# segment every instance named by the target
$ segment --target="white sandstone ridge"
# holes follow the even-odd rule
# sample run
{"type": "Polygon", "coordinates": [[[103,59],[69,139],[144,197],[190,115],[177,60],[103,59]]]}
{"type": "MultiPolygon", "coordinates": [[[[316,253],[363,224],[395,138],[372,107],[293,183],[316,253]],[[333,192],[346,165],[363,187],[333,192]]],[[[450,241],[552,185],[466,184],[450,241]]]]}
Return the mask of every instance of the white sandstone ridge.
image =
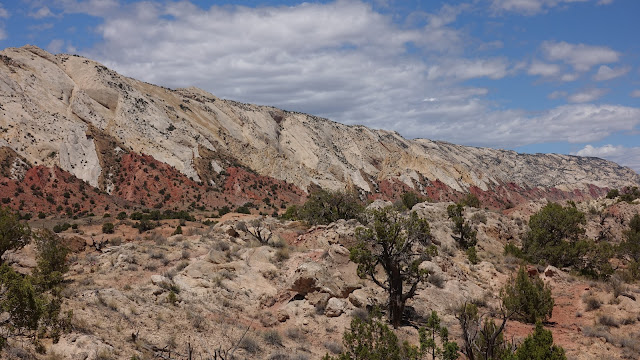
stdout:
{"type": "Polygon", "coordinates": [[[202,90],[194,88],[172,90],[124,77],[94,61],[74,55],[53,55],[34,46],[10,48],[0,51],[0,146],[8,146],[34,165],[56,165],[95,186],[103,174],[101,156],[90,129],[97,129],[132,151],[148,154],[199,181],[208,177],[196,164],[203,156],[211,166],[208,171],[222,172],[220,159],[229,159],[254,170],[259,174],[287,181],[305,189],[312,183],[331,190],[354,186],[373,193],[381,180],[396,179],[412,187],[438,180],[455,190],[465,191],[474,185],[484,190],[510,183],[525,187],[555,187],[565,190],[584,189],[589,185],[614,188],[640,184],[640,176],[630,169],[601,159],[559,155],[526,155],[509,151],[469,147],[422,139],[408,140],[393,132],[346,125],[304,114],[220,99],[202,90]]]}

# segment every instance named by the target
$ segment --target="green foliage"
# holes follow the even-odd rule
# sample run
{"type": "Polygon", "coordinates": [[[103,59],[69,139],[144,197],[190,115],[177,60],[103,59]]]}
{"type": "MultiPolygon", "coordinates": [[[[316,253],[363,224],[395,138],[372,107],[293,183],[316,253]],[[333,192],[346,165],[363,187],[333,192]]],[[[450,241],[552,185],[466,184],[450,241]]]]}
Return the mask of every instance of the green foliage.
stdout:
{"type": "Polygon", "coordinates": [[[288,207],[287,208],[285,212],[285,213],[281,215],[282,218],[288,220],[295,220],[299,218],[299,207],[296,205],[292,205],[288,207]]]}
{"type": "Polygon", "coordinates": [[[606,198],[610,199],[614,199],[618,197],[620,194],[618,189],[611,189],[607,192],[606,197],[606,198]]]}
{"type": "Polygon", "coordinates": [[[510,255],[514,256],[518,258],[523,258],[524,254],[520,248],[519,248],[514,244],[510,242],[504,245],[504,255],[510,255]]]}
{"type": "Polygon", "coordinates": [[[127,216],[126,212],[122,211],[123,212],[119,212],[116,217],[119,220],[123,220],[127,218],[127,216]]]}
{"type": "Polygon", "coordinates": [[[414,192],[406,192],[402,194],[401,199],[403,206],[408,210],[412,210],[413,206],[419,203],[426,201],[427,200],[414,192]]]}
{"type": "Polygon", "coordinates": [[[30,242],[31,232],[29,226],[19,221],[19,216],[7,208],[0,207],[0,265],[3,262],[2,257],[6,251],[20,249],[30,242]]]}
{"type": "Polygon", "coordinates": [[[427,320],[425,327],[421,327],[419,330],[421,352],[424,354],[431,355],[432,360],[440,359],[445,360],[456,360],[459,356],[458,352],[459,348],[456,342],[449,342],[448,328],[441,324],[441,320],[438,316],[436,311],[432,311],[431,315],[427,320]],[[442,347],[439,347],[435,337],[439,337],[442,347]]]}
{"type": "Polygon", "coordinates": [[[620,249],[621,253],[630,257],[636,262],[640,261],[640,215],[635,214],[631,220],[629,224],[629,229],[624,232],[624,239],[620,245],[620,249]]]}
{"type": "Polygon", "coordinates": [[[527,336],[522,344],[518,348],[515,353],[517,360],[565,360],[567,359],[563,348],[553,344],[553,337],[551,331],[545,330],[541,322],[537,321],[534,333],[527,336]]]}
{"type": "Polygon", "coordinates": [[[379,313],[376,312],[366,319],[362,319],[355,317],[351,322],[350,329],[346,331],[343,336],[344,352],[336,357],[331,357],[327,354],[322,360],[417,360],[421,358],[420,352],[416,347],[412,346],[407,343],[399,344],[398,339],[394,332],[385,324],[381,321],[379,313]]]}
{"type": "Polygon", "coordinates": [[[479,263],[479,259],[477,255],[477,252],[475,246],[474,246],[467,248],[466,253],[467,257],[470,263],[474,265],[479,263]]]}
{"type": "Polygon", "coordinates": [[[364,207],[355,192],[334,192],[320,189],[311,193],[305,204],[298,209],[296,219],[305,221],[311,225],[329,224],[340,219],[356,219],[362,212],[364,207]]]}
{"type": "Polygon", "coordinates": [[[464,206],[467,206],[475,208],[480,208],[481,204],[480,201],[477,196],[471,193],[468,193],[465,197],[465,198],[461,200],[460,204],[464,206]]]}
{"type": "Polygon", "coordinates": [[[230,213],[231,210],[230,209],[226,204],[225,206],[218,210],[218,217],[220,217],[228,213],[230,213]]]}
{"type": "Polygon", "coordinates": [[[635,186],[633,187],[628,187],[624,189],[623,190],[619,197],[621,201],[632,202],[637,199],[640,198],[640,190],[635,186]]]}
{"type": "Polygon", "coordinates": [[[477,233],[469,224],[464,218],[464,207],[462,204],[448,205],[447,212],[448,216],[453,222],[452,230],[454,234],[453,237],[463,249],[468,249],[475,246],[477,243],[477,233]]]}
{"type": "Polygon", "coordinates": [[[176,235],[181,234],[183,233],[182,228],[180,225],[178,225],[175,230],[172,234],[172,235],[176,235]]]}
{"type": "Polygon", "coordinates": [[[107,222],[102,225],[102,232],[105,234],[113,234],[115,231],[115,227],[113,223],[107,222]]]}
{"type": "Polygon", "coordinates": [[[239,206],[236,210],[237,213],[248,214],[250,214],[251,213],[249,208],[245,205],[241,205],[243,206],[239,206]]]}
{"type": "Polygon", "coordinates": [[[502,312],[502,320],[499,326],[496,324],[493,318],[485,317],[481,317],[475,304],[471,303],[466,303],[457,309],[455,315],[461,325],[463,345],[461,352],[466,355],[468,359],[472,360],[479,359],[490,359],[513,360],[513,354],[512,347],[504,338],[504,328],[509,317],[508,313],[502,312]]]}
{"type": "Polygon", "coordinates": [[[551,293],[551,286],[545,286],[544,282],[538,277],[530,278],[524,267],[520,267],[515,277],[512,277],[508,283],[501,289],[501,296],[504,307],[512,313],[514,318],[521,321],[529,323],[534,323],[539,320],[546,321],[552,314],[554,303],[551,293]]]}
{"type": "Polygon", "coordinates": [[[134,224],[133,227],[138,229],[139,233],[142,233],[153,229],[159,225],[157,222],[153,222],[150,220],[146,219],[142,219],[134,224]]]}
{"type": "Polygon", "coordinates": [[[523,238],[523,252],[533,262],[546,262],[557,267],[573,266],[578,265],[581,258],[579,251],[581,247],[576,245],[582,238],[585,232],[583,226],[586,222],[584,213],[578,211],[576,207],[569,205],[564,207],[556,203],[549,203],[529,219],[529,230],[523,238]]]}
{"type": "Polygon", "coordinates": [[[431,243],[431,237],[429,223],[424,219],[420,219],[414,211],[406,217],[391,207],[381,209],[372,210],[365,214],[366,227],[360,227],[356,229],[357,244],[350,249],[350,259],[358,264],[357,273],[362,278],[369,278],[388,293],[390,320],[394,328],[400,324],[406,301],[414,296],[418,285],[427,279],[428,271],[418,266],[431,255],[426,251],[431,243]],[[378,279],[376,268],[379,264],[383,267],[386,277],[384,281],[378,279]],[[422,245],[422,249],[417,248],[422,245]]]}
{"type": "Polygon", "coordinates": [[[66,262],[67,249],[62,246],[59,237],[49,230],[43,230],[35,235],[37,254],[37,266],[33,272],[33,276],[19,274],[6,264],[0,264],[0,286],[3,290],[0,294],[0,311],[6,312],[8,317],[0,325],[2,329],[0,337],[0,351],[10,337],[27,337],[31,339],[38,349],[40,344],[38,339],[44,336],[50,336],[56,343],[62,331],[68,330],[72,314],[69,310],[65,315],[61,313],[62,301],[60,295],[63,277],[68,268],[66,262]]]}
{"type": "Polygon", "coordinates": [[[66,258],[70,250],[62,243],[62,239],[57,235],[49,230],[43,229],[35,234],[34,239],[38,253],[37,258],[37,266],[33,272],[33,277],[37,285],[44,290],[50,290],[61,284],[63,280],[63,276],[68,270],[68,264],[66,258]]]}

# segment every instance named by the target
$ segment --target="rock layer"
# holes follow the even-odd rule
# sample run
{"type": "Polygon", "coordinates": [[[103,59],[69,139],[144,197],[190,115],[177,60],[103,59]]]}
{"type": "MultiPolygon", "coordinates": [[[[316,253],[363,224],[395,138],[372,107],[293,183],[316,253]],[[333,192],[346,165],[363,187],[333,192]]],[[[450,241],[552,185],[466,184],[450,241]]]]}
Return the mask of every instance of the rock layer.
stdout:
{"type": "Polygon", "coordinates": [[[435,199],[446,200],[471,191],[495,207],[525,199],[544,197],[551,198],[593,197],[602,195],[606,189],[640,185],[640,176],[630,169],[605,160],[562,155],[520,154],[510,151],[470,147],[423,139],[408,140],[393,132],[346,125],[309,115],[220,99],[202,90],[194,88],[172,90],[125,77],[92,60],[72,55],[53,55],[32,45],[20,48],[9,48],[0,52],[0,144],[32,165],[56,166],[110,194],[114,193],[114,154],[122,151],[145,154],[172,167],[193,180],[214,188],[223,189],[226,169],[233,165],[244,167],[260,175],[285,181],[302,189],[317,186],[330,189],[357,189],[373,198],[395,198],[398,191],[416,190],[435,199]]]}

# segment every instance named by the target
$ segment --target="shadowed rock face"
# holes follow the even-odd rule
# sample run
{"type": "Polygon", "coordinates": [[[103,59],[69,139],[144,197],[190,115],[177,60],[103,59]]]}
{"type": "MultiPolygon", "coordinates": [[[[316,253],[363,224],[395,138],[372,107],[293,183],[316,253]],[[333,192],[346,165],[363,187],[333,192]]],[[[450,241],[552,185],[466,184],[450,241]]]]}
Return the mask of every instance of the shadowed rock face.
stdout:
{"type": "Polygon", "coordinates": [[[225,169],[241,166],[265,177],[282,180],[304,190],[315,185],[331,189],[357,188],[374,198],[394,198],[400,190],[414,189],[437,200],[454,199],[471,190],[493,206],[534,198],[588,198],[602,195],[606,189],[640,185],[640,176],[630,169],[605,160],[561,155],[526,155],[509,151],[469,147],[422,139],[408,140],[393,132],[344,125],[309,115],[220,99],[202,90],[194,88],[171,90],[124,77],[96,62],[73,55],[53,55],[33,46],[3,49],[0,64],[0,146],[11,150],[27,163],[49,167],[56,166],[112,195],[118,179],[114,174],[120,165],[115,160],[120,152],[144,154],[170,166],[187,177],[213,188],[225,190],[225,169]]]}

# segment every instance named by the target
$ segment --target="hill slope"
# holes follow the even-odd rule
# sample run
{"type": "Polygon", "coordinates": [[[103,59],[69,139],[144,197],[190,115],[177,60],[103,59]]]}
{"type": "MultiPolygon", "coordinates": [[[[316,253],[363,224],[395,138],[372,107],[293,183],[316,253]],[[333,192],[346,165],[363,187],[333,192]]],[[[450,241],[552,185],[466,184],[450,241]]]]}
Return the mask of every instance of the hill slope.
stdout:
{"type": "Polygon", "coordinates": [[[143,154],[168,165],[182,175],[203,186],[202,191],[215,190],[221,194],[242,195],[245,190],[228,184],[229,168],[245,169],[269,180],[294,185],[293,195],[312,186],[334,189],[356,188],[372,197],[393,198],[403,191],[415,189],[432,198],[440,200],[454,199],[469,191],[476,193],[489,206],[498,207],[534,198],[586,198],[600,196],[608,189],[640,185],[640,176],[632,170],[601,159],[559,155],[526,155],[509,151],[469,147],[422,139],[408,140],[393,132],[344,125],[309,115],[220,99],[202,90],[194,88],[171,90],[125,77],[89,59],[71,55],[53,55],[33,46],[3,49],[0,56],[0,147],[17,155],[3,162],[5,174],[16,161],[33,166],[58,167],[110,195],[128,198],[116,190],[125,186],[142,188],[135,176],[127,180],[122,173],[122,155],[143,154]]]}

